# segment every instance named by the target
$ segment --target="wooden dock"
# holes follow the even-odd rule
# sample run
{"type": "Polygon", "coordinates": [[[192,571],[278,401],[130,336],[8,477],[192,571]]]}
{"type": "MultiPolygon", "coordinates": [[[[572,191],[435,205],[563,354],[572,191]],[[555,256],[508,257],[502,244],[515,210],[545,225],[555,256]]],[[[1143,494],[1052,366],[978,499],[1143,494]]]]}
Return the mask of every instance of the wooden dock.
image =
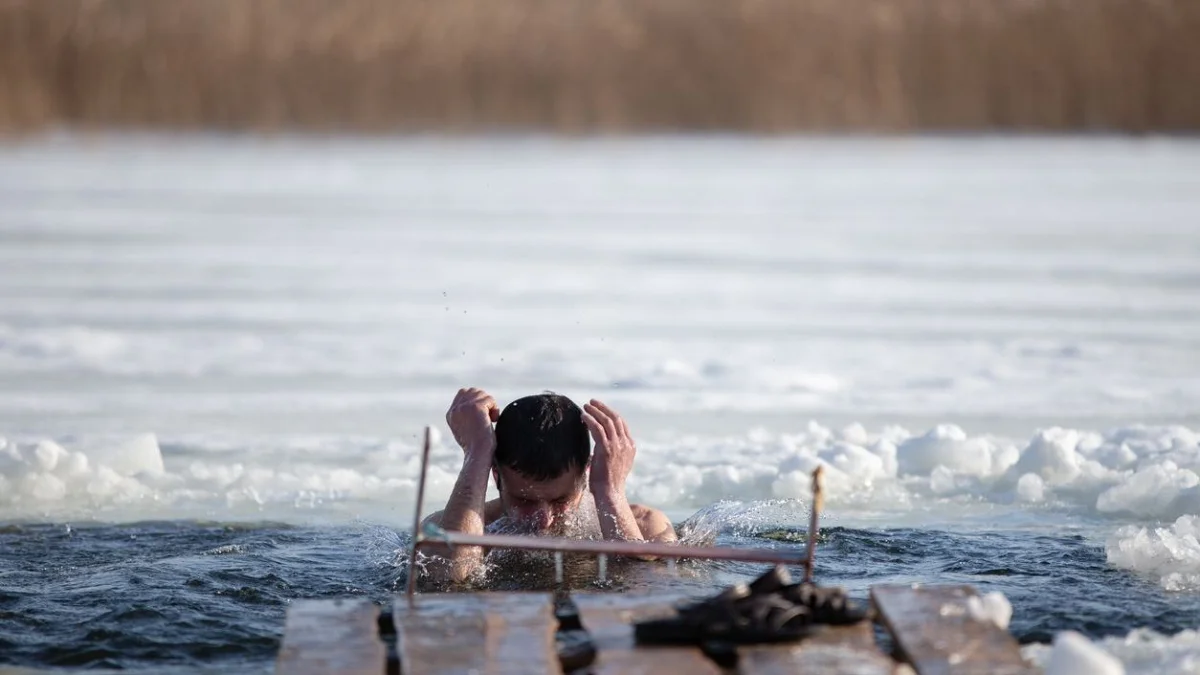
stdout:
{"type": "Polygon", "coordinates": [[[723,673],[762,675],[851,673],[858,675],[1033,675],[1039,671],[1022,660],[1016,639],[992,622],[974,618],[967,609],[967,599],[977,592],[970,586],[892,585],[871,588],[872,617],[852,626],[826,627],[797,643],[726,647],[723,653],[704,652],[698,647],[652,647],[635,645],[632,624],[645,618],[670,616],[681,595],[596,593],[572,593],[579,620],[595,647],[594,661],[582,670],[563,670],[557,645],[560,627],[551,593],[452,593],[419,595],[411,609],[402,597],[395,602],[389,615],[365,600],[299,600],[288,609],[284,640],[275,665],[277,675],[324,673],[332,675],[441,675],[475,673],[481,675],[590,673],[596,675],[654,674],[669,675],[717,675],[723,673]],[[892,654],[882,652],[874,637],[872,618],[890,634],[895,647],[892,654]]]}

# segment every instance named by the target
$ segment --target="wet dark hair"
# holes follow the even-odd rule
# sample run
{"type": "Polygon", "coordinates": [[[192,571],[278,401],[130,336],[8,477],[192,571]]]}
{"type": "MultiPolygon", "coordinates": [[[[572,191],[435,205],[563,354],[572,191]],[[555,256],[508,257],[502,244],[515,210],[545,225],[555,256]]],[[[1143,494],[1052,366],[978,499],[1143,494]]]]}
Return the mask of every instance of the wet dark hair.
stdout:
{"type": "Polygon", "coordinates": [[[495,426],[496,446],[494,458],[496,465],[509,468],[532,480],[548,480],[557,478],[572,470],[582,471],[587,464],[591,453],[589,432],[582,418],[582,409],[568,398],[551,392],[516,399],[503,409],[495,426]]]}

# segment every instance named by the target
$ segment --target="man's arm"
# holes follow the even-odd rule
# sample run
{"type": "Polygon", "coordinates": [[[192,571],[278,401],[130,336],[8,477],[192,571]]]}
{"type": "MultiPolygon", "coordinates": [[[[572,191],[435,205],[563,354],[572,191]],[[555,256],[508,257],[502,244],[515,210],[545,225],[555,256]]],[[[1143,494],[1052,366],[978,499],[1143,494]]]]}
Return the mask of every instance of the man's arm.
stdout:
{"type": "Polygon", "coordinates": [[[626,497],[625,482],[632,469],[636,448],[627,424],[614,410],[601,402],[594,399],[584,406],[584,420],[595,442],[595,450],[590,470],[589,485],[595,499],[602,533],[606,540],[675,542],[674,530],[666,516],[657,510],[630,505],[626,497]]]}
{"type": "MultiPolygon", "coordinates": [[[[456,440],[465,452],[463,465],[445,509],[426,518],[424,522],[435,522],[446,530],[483,535],[486,522],[486,492],[495,449],[495,438],[491,423],[499,416],[499,409],[494,399],[481,389],[469,388],[459,391],[446,415],[447,421],[456,440]]],[[[483,553],[481,547],[471,546],[430,546],[425,550],[439,557],[426,566],[426,572],[436,581],[463,582],[482,569],[483,553]]]]}
{"type": "MultiPolygon", "coordinates": [[[[503,515],[503,507],[500,499],[493,499],[486,502],[484,508],[484,520],[485,528],[489,524],[503,515]]],[[[426,523],[431,523],[439,527],[442,527],[442,520],[445,510],[439,510],[425,517],[422,521],[422,526],[426,523]]],[[[433,547],[433,544],[429,544],[428,547],[433,547]]],[[[635,504],[634,509],[638,508],[635,504]]]]}

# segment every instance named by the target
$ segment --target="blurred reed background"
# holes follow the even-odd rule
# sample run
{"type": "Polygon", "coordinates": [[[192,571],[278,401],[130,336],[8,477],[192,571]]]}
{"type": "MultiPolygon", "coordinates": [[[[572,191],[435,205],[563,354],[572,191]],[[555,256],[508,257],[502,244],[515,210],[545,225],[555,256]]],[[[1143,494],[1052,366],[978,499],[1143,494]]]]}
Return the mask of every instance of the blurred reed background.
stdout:
{"type": "Polygon", "coordinates": [[[15,134],[54,126],[349,131],[471,131],[533,129],[577,133],[679,130],[792,131],[1016,130],[1185,131],[1200,126],[1200,0],[340,0],[0,0],[0,129],[15,134]]]}

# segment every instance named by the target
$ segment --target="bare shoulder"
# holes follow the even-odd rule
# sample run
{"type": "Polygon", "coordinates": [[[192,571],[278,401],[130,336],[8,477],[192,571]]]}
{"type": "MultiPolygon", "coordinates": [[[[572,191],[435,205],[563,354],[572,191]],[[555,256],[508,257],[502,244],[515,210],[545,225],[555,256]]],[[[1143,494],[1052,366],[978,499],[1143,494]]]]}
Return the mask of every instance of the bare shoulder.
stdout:
{"type": "Polygon", "coordinates": [[[499,497],[498,498],[485,502],[484,511],[484,515],[485,525],[490,525],[504,515],[504,508],[499,497]]]}
{"type": "Polygon", "coordinates": [[[642,535],[647,541],[664,542],[674,542],[677,538],[673,525],[669,518],[660,510],[642,504],[631,504],[630,509],[641,531],[642,535]]]}

